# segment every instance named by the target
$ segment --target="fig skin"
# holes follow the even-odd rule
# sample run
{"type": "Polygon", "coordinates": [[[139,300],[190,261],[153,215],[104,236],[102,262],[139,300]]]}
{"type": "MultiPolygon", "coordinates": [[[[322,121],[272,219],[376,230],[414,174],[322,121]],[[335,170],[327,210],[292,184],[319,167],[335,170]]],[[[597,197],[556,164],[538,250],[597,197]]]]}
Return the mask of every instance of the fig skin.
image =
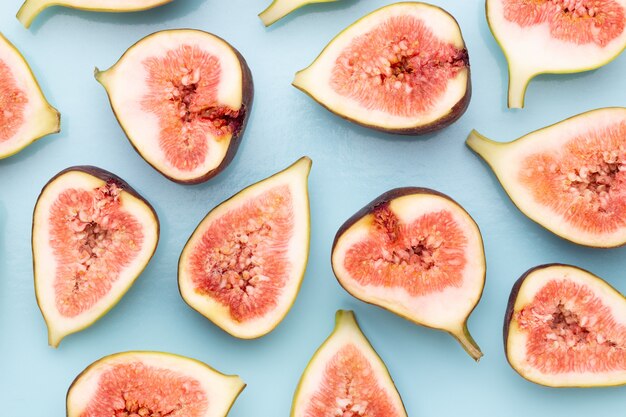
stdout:
{"type": "MultiPolygon", "coordinates": [[[[247,123],[252,107],[254,96],[254,84],[251,71],[243,55],[228,42],[216,35],[205,31],[201,31],[209,34],[229,45],[232,51],[237,57],[241,66],[242,72],[242,104],[241,111],[243,111],[244,116],[238,129],[234,131],[227,151],[219,166],[210,171],[203,176],[188,180],[183,180],[175,179],[162,172],[144,158],[140,150],[135,145],[120,120],[121,120],[114,108],[108,90],[105,88],[111,109],[115,116],[127,139],[133,148],[141,157],[147,163],[167,179],[174,182],[185,185],[193,185],[205,182],[221,173],[233,160],[239,148],[247,123]]],[[[144,39],[163,31],[159,31],[146,36],[138,41],[128,48],[116,63],[111,68],[124,58],[127,52],[133,49],[144,39]]],[[[94,74],[97,81],[98,79],[99,69],[95,67],[94,74]]],[[[170,31],[179,30],[191,30],[200,31],[195,29],[174,29],[170,31]]]]}
{"type": "MultiPolygon", "coordinates": [[[[441,192],[427,188],[421,187],[401,187],[390,190],[384,193],[369,203],[342,224],[336,234],[332,245],[331,254],[331,265],[334,274],[338,282],[347,293],[351,294],[349,290],[345,287],[337,277],[337,274],[333,267],[332,256],[339,238],[352,226],[363,217],[371,213],[377,208],[388,204],[393,200],[397,198],[413,194],[422,194],[438,196],[446,199],[461,207],[456,200],[441,192]]],[[[444,329],[437,328],[423,324],[405,315],[392,311],[384,306],[365,301],[365,303],[381,308],[401,317],[404,319],[421,326],[441,331],[442,330],[449,334],[460,342],[459,337],[453,333],[444,329]]],[[[467,339],[476,346],[478,345],[470,334],[467,326],[467,322],[472,313],[478,305],[478,301],[469,312],[463,324],[464,334],[467,339]]],[[[479,301],[482,297],[486,281],[486,275],[487,265],[485,256],[483,250],[483,259],[485,266],[485,274],[483,277],[483,284],[478,299],[479,301]]],[[[470,215],[466,212],[468,217],[473,221],[480,233],[480,229],[478,225],[470,215]]],[[[483,354],[481,352],[479,357],[474,359],[478,362],[483,354]]],[[[465,350],[465,344],[460,343],[465,350]]]]}
{"type": "MultiPolygon", "coordinates": [[[[104,169],[95,166],[87,165],[71,166],[61,171],[54,176],[45,184],[36,201],[33,211],[33,220],[35,215],[35,211],[44,190],[56,179],[66,173],[74,171],[81,172],[98,178],[106,183],[113,183],[123,191],[128,193],[144,203],[147,208],[152,212],[156,222],[156,232],[157,240],[155,243],[155,250],[145,264],[147,266],[154,255],[160,239],[160,221],[154,207],[141,195],[123,179],[116,175],[104,169]]],[[[119,301],[125,294],[124,292],[120,298],[114,302],[93,322],[65,336],[64,338],[72,334],[77,333],[89,327],[106,315],[119,301]]],[[[33,261],[33,271],[35,270],[34,239],[35,232],[34,223],[31,226],[31,253],[33,261]]],[[[36,290],[35,292],[36,302],[42,314],[44,313],[36,290]]],[[[136,277],[138,278],[145,269],[145,266],[136,277]]],[[[60,342],[55,345],[49,344],[55,348],[57,348],[60,342]]],[[[37,277],[34,273],[34,282],[36,282],[37,277]]]]}
{"type": "MultiPolygon", "coordinates": [[[[589,386],[582,385],[578,386],[569,386],[565,387],[545,385],[529,379],[522,373],[517,371],[517,370],[510,361],[508,353],[508,337],[510,329],[510,325],[515,311],[515,304],[522,286],[527,278],[536,271],[551,267],[562,267],[575,268],[589,274],[595,278],[604,281],[604,280],[586,269],[571,265],[562,263],[549,263],[536,266],[525,272],[514,284],[511,290],[506,309],[503,326],[503,341],[504,353],[507,361],[511,368],[516,371],[519,375],[527,381],[535,384],[550,388],[589,388],[589,386]]],[[[614,386],[616,385],[595,385],[592,387],[601,387],[614,386]]],[[[607,283],[606,283],[618,293],[619,291],[607,283]]]]}
{"type": "MultiPolygon", "coordinates": [[[[451,108],[450,112],[438,119],[428,124],[418,126],[399,129],[390,129],[357,121],[332,109],[316,99],[312,94],[292,83],[294,87],[303,92],[324,108],[334,114],[354,124],[384,133],[401,135],[406,136],[417,136],[435,132],[445,128],[457,121],[466,111],[470,103],[472,94],[471,71],[468,51],[466,46],[464,60],[466,64],[467,76],[466,90],[464,96],[451,108]]],[[[330,44],[336,39],[341,37],[346,28],[332,39],[327,45],[313,61],[309,67],[305,68],[299,72],[307,70],[312,65],[322,56],[330,44]]],[[[430,4],[429,6],[439,9],[443,13],[449,15],[456,23],[460,31],[460,26],[455,17],[444,9],[438,6],[430,4]]],[[[360,19],[351,24],[350,27],[358,23],[360,19]]],[[[374,11],[373,13],[386,7],[392,6],[393,4],[374,11]]],[[[363,17],[369,16],[369,14],[363,17]]]]}

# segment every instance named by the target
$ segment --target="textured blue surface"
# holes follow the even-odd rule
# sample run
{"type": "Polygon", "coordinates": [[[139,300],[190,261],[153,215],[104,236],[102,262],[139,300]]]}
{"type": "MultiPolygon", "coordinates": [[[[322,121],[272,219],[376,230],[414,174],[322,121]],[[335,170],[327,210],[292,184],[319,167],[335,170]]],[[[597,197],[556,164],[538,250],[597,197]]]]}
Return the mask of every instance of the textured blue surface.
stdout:
{"type": "Polygon", "coordinates": [[[506,300],[514,280],[529,267],[548,262],[573,263],[599,274],[624,293],[626,289],[625,249],[597,250],[579,247],[557,238],[525,218],[508,199],[488,169],[463,144],[472,127],[498,140],[509,140],[572,115],[597,107],[626,105],[626,54],[598,71],[568,76],[542,76],[530,85],[524,111],[505,109],[506,66],[503,56],[487,27],[482,1],[434,0],[458,18],[471,54],[474,95],[469,110],[460,121],[444,131],[421,138],[401,138],[369,131],[339,119],[289,85],[295,71],[308,65],[335,34],[361,16],[389,2],[381,0],[348,0],[305,8],[266,30],[255,15],[266,6],[264,0],[179,0],[150,12],[122,15],[96,14],[57,8],[45,12],[28,32],[13,18],[22,0],[1,0],[0,5],[0,30],[24,52],[51,103],[62,112],[62,133],[44,139],[0,164],[0,415],[14,417],[65,416],[65,392],[75,375],[101,356],[122,350],[143,349],[169,351],[203,360],[226,373],[239,373],[248,384],[229,416],[288,416],[294,387],[313,352],[330,333],[336,308],[354,309],[368,337],[388,365],[411,416],[545,416],[624,415],[626,388],[554,390],[536,386],[520,378],[507,364],[503,353],[501,329],[506,300]],[[92,77],[93,67],[108,68],[134,42],[155,30],[189,27],[212,31],[232,43],[246,57],[254,75],[256,99],[242,147],[232,165],[215,180],[196,186],[181,186],[164,179],[133,151],[111,112],[103,89],[92,77]],[[385,190],[407,184],[434,188],[453,196],[471,213],[483,231],[489,273],[483,298],[468,325],[486,355],[479,365],[473,362],[449,335],[413,325],[387,312],[354,300],[338,286],[329,263],[331,242],[339,225],[360,207],[385,190]],[[302,290],[290,314],[274,332],[258,341],[239,341],[227,335],[184,304],[176,288],[177,259],[188,236],[208,210],[243,187],[289,165],[303,154],[314,160],[310,181],[312,212],[312,241],[309,265],[302,290]],[[135,285],[109,314],[86,331],[66,338],[57,351],[47,346],[45,326],[35,302],[32,277],[30,234],[32,209],[41,187],[58,171],[74,164],[93,164],[113,171],[135,186],[157,209],[163,230],[156,256],[135,285]]]}

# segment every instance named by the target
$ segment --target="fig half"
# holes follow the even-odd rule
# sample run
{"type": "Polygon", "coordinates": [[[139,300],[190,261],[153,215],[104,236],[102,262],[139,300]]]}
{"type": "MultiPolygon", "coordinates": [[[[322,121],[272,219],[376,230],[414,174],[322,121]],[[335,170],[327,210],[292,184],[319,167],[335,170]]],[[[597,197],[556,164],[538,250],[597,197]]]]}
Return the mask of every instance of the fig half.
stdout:
{"type": "Polygon", "coordinates": [[[53,6],[59,6],[76,9],[99,12],[132,12],[150,9],[170,2],[174,0],[26,0],[18,11],[17,16],[18,20],[28,29],[36,17],[47,8],[53,6]]]}
{"type": "Polygon", "coordinates": [[[120,300],[144,269],[155,252],[159,235],[159,220],[152,206],[122,179],[107,171],[91,166],[75,166],[60,172],[45,185],[36,203],[33,218],[32,243],[35,285],[37,300],[47,325],[50,345],[56,347],[64,337],[88,327],[104,315],[120,300]]]}
{"type": "Polygon", "coordinates": [[[38,139],[49,134],[58,133],[60,129],[60,115],[57,110],[50,105],[44,96],[29,66],[23,57],[13,44],[0,33],[0,159],[12,156],[38,139]]]}
{"type": "Polygon", "coordinates": [[[245,385],[241,378],[222,374],[202,362],[168,353],[130,351],[107,356],[93,363],[78,376],[69,388],[66,401],[68,417],[161,417],[167,416],[194,417],[225,417],[245,385]]]}
{"type": "Polygon", "coordinates": [[[388,370],[359,327],[353,312],[340,310],[336,314],[336,322],[334,331],[316,352],[303,374],[295,394],[290,417],[364,416],[379,417],[407,417],[402,401],[388,370]]]}
{"type": "Polygon", "coordinates": [[[506,355],[511,366],[524,378],[538,384],[554,387],[588,387],[622,385],[626,384],[626,298],[604,281],[589,272],[573,266],[557,264],[539,266],[528,271],[515,283],[510,296],[504,324],[504,339],[506,355]]]}
{"type": "Polygon", "coordinates": [[[145,160],[162,174],[173,181],[188,184],[204,182],[221,172],[232,161],[239,146],[252,104],[253,90],[251,73],[243,57],[229,44],[215,35],[197,30],[182,29],[161,31],[145,37],[129,49],[112,68],[105,71],[95,70],[95,77],[105,88],[116,116],[132,145],[145,160]]]}
{"type": "Polygon", "coordinates": [[[467,319],[481,298],[485,280],[486,269],[482,239],[478,226],[464,209],[449,197],[433,190],[422,188],[409,187],[395,189],[381,195],[354,215],[341,226],[335,238],[332,253],[332,267],[339,282],[350,294],[364,301],[384,308],[418,324],[446,331],[455,337],[472,358],[478,361],[483,354],[467,330],[467,319]]]}
{"type": "Polygon", "coordinates": [[[467,145],[487,162],[516,206],[527,216],[547,229],[563,238],[578,244],[595,247],[616,247],[626,243],[626,108],[605,108],[584,113],[529,134],[509,143],[494,142],[474,131],[468,136],[467,145]]]}
{"type": "Polygon", "coordinates": [[[295,300],[304,276],[309,252],[310,222],[308,191],[308,177],[312,162],[308,157],[304,157],[286,169],[241,191],[209,212],[193,233],[182,252],[179,262],[179,286],[182,297],[189,305],[227,332],[236,337],[245,339],[258,338],[273,330],[287,314],[295,300]]]}
{"type": "Polygon", "coordinates": [[[310,4],[335,2],[340,0],[274,0],[264,11],[259,14],[259,16],[265,26],[269,26],[296,10],[310,4]]]}
{"type": "Polygon", "coordinates": [[[606,64],[616,58],[626,47],[626,0],[601,0],[587,1],[555,0],[487,0],[486,5],[487,20],[494,36],[501,47],[508,61],[509,77],[508,107],[513,108],[522,108],[527,87],[531,79],[540,74],[549,73],[571,73],[595,69],[606,64]]]}
{"type": "Polygon", "coordinates": [[[296,74],[293,85],[306,93],[332,112],[355,123],[381,131],[400,134],[415,135],[431,132],[447,126],[457,120],[467,109],[471,94],[470,74],[468,53],[459,27],[455,19],[441,8],[423,3],[405,2],[390,5],[377,10],[357,21],[334,38],[310,66],[296,74]]]}

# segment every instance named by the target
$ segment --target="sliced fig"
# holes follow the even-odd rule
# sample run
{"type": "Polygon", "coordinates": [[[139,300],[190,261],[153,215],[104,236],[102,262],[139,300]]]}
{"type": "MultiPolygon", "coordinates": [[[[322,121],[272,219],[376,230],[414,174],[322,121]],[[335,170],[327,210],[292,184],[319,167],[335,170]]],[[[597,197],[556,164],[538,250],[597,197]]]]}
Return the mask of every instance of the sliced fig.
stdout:
{"type": "Polygon", "coordinates": [[[448,196],[426,188],[407,187],[392,190],[381,195],[354,215],[341,226],[335,238],[332,253],[332,268],[339,282],[350,294],[361,300],[384,308],[418,324],[446,331],[455,337],[472,357],[478,361],[483,354],[467,330],[467,320],[481,297],[485,281],[486,268],[482,238],[478,226],[464,209],[448,196]]]}
{"type": "Polygon", "coordinates": [[[509,143],[493,142],[473,130],[467,141],[467,145],[487,162],[516,206],[527,216],[547,229],[563,238],[582,245],[597,247],[614,247],[626,244],[626,108],[604,108],[581,114],[556,124],[531,133],[509,143]]]}
{"type": "Polygon", "coordinates": [[[28,29],[36,17],[43,11],[49,7],[54,6],[59,6],[82,10],[101,12],[132,12],[150,9],[170,2],[174,0],[25,0],[17,14],[18,20],[28,29]]]}
{"type": "Polygon", "coordinates": [[[274,0],[264,11],[259,14],[259,16],[265,26],[269,26],[296,10],[310,4],[335,2],[340,0],[274,0]]]}
{"type": "Polygon", "coordinates": [[[355,123],[381,131],[409,135],[428,133],[445,127],[457,120],[468,108],[471,92],[469,62],[468,53],[459,27],[455,19],[443,9],[429,4],[414,2],[405,2],[390,5],[377,10],[357,21],[334,38],[310,66],[296,74],[293,85],[309,95],[332,112],[355,123]]]}
{"type": "Polygon", "coordinates": [[[538,384],[554,387],[586,387],[622,385],[626,384],[626,298],[604,281],[589,272],[570,265],[552,264],[535,267],[527,272],[515,283],[510,296],[504,323],[504,339],[506,355],[511,366],[524,378],[538,384]]]}
{"type": "Polygon", "coordinates": [[[64,337],[88,327],[109,311],[124,295],[146,266],[156,250],[159,234],[159,220],[152,206],[124,181],[110,172],[91,166],[75,166],[60,172],[45,185],[36,203],[33,218],[32,243],[36,297],[48,328],[50,346],[57,347],[64,337]]]}
{"type": "Polygon", "coordinates": [[[305,272],[309,252],[310,220],[307,181],[312,162],[308,157],[303,157],[285,170],[246,188],[211,210],[194,231],[183,250],[179,262],[179,289],[184,300],[193,308],[227,332],[236,337],[245,339],[258,338],[272,331],[287,314],[295,300],[305,272]]]}
{"type": "Polygon", "coordinates": [[[501,47],[508,61],[509,77],[508,107],[513,108],[522,108],[527,87],[532,78],[540,74],[549,73],[554,74],[580,72],[595,69],[604,65],[616,58],[626,47],[626,0],[487,0],[486,5],[488,23],[494,36],[501,47]]]}
{"type": "Polygon", "coordinates": [[[38,139],[49,134],[58,133],[60,129],[60,114],[46,100],[29,66],[23,57],[13,44],[0,33],[0,160],[13,155],[26,147],[38,139]]]}
{"type": "Polygon", "coordinates": [[[353,312],[340,310],[336,314],[336,324],[333,332],[317,351],[309,363],[302,376],[294,397],[291,413],[291,417],[365,416],[370,417],[407,417],[404,406],[388,370],[359,327],[353,312]]]}
{"type": "Polygon", "coordinates": [[[127,50],[117,63],[106,71],[95,70],[95,77],[105,88],[116,116],[132,145],[145,160],[167,178],[180,183],[199,183],[214,177],[232,161],[238,148],[249,114],[253,96],[252,77],[245,60],[231,45],[215,35],[197,30],[182,29],[161,31],[146,37],[127,50]]]}
{"type": "Polygon", "coordinates": [[[238,396],[245,387],[244,382],[237,376],[229,376],[220,373],[202,362],[168,353],[130,351],[107,356],[93,363],[78,376],[68,390],[67,399],[67,417],[225,417],[238,396]]]}

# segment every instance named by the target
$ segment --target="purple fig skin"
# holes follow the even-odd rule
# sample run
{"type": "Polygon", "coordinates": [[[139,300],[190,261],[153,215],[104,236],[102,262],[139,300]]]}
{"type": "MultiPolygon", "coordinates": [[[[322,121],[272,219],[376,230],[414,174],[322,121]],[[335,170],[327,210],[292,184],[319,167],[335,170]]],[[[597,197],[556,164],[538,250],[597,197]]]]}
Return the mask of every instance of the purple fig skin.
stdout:
{"type": "MultiPolygon", "coordinates": [[[[231,163],[235,156],[240,145],[252,107],[254,96],[254,84],[251,71],[243,55],[229,43],[222,38],[214,34],[194,29],[175,29],[170,31],[181,30],[192,30],[207,33],[228,45],[232,51],[238,58],[242,71],[242,106],[240,110],[240,115],[232,125],[234,127],[228,150],[221,162],[217,167],[200,177],[188,180],[180,180],[171,177],[162,172],[156,167],[144,158],[141,152],[133,142],[121,122],[119,115],[113,107],[108,90],[107,95],[109,99],[110,106],[120,126],[134,150],[151,166],[158,172],[166,178],[174,182],[185,185],[193,185],[205,182],[221,173],[231,163]]],[[[143,38],[127,49],[127,52],[132,49],[145,38],[143,38]]],[[[146,37],[154,35],[154,33],[147,36],[146,37]]]]}
{"type": "MultiPolygon", "coordinates": [[[[113,183],[123,191],[142,201],[145,205],[152,213],[156,222],[156,232],[157,240],[155,244],[155,251],[158,246],[160,235],[160,222],[157,214],[153,206],[141,195],[123,179],[116,175],[108,171],[98,167],[87,165],[69,167],[61,171],[55,175],[45,184],[36,201],[33,213],[33,219],[34,219],[39,202],[45,189],[55,180],[66,173],[75,171],[87,174],[97,178],[108,184],[113,183]]],[[[33,272],[35,269],[35,265],[34,244],[33,240],[35,235],[34,222],[31,226],[31,249],[33,268],[33,272]]],[[[37,292],[35,291],[36,301],[43,314],[43,311],[37,292]]],[[[154,251],[146,263],[146,267],[154,255],[154,251]]],[[[34,276],[35,281],[38,278],[34,276]]]]}
{"type": "MultiPolygon", "coordinates": [[[[459,209],[465,212],[475,225],[480,235],[481,233],[479,227],[470,215],[466,212],[464,208],[453,199],[447,195],[438,191],[427,188],[419,187],[402,187],[393,189],[384,193],[366,205],[341,225],[334,239],[331,251],[331,265],[334,274],[340,286],[350,294],[352,293],[342,283],[338,278],[332,262],[332,256],[339,238],[351,227],[358,221],[365,216],[370,214],[378,208],[388,205],[395,199],[406,196],[418,194],[435,196],[444,198],[450,201],[459,207],[459,209]]],[[[367,301],[363,301],[368,304],[382,308],[411,322],[424,327],[434,328],[415,321],[409,317],[390,310],[382,306],[367,301]]],[[[473,339],[467,330],[467,321],[479,303],[477,302],[465,319],[464,326],[466,336],[473,341],[473,339]]],[[[482,298],[486,281],[486,260],[483,258],[485,266],[485,274],[483,277],[483,285],[478,300],[482,298]]],[[[447,332],[456,339],[458,339],[456,335],[452,334],[451,332],[447,332]]]]}
{"type": "MultiPolygon", "coordinates": [[[[576,266],[562,263],[549,263],[536,266],[527,271],[514,283],[508,301],[503,324],[503,343],[505,356],[511,368],[515,370],[509,358],[508,351],[508,337],[510,330],[510,326],[515,310],[515,304],[522,286],[526,279],[533,273],[539,270],[551,267],[565,267],[574,268],[589,274],[595,278],[604,281],[601,278],[587,270],[576,266]]],[[[537,382],[529,380],[524,374],[518,372],[523,378],[537,385],[537,382]]],[[[617,289],[614,290],[619,293],[617,289]]],[[[584,388],[586,386],[580,386],[584,388]]]]}

